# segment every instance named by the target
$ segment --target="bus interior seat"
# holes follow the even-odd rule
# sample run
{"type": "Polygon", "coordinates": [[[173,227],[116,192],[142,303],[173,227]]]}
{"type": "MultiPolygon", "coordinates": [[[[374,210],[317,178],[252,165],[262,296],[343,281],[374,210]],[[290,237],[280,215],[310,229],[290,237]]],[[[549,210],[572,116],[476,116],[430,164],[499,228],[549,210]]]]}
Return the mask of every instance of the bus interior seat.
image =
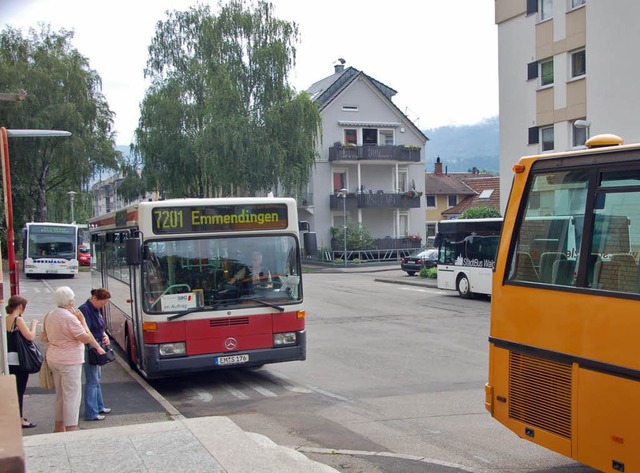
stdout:
{"type": "Polygon", "coordinates": [[[619,263],[618,272],[618,290],[625,292],[638,292],[637,279],[638,281],[638,266],[633,255],[629,254],[614,254],[610,257],[612,261],[619,263]]]}
{"type": "Polygon", "coordinates": [[[575,272],[576,260],[558,259],[553,262],[552,273],[552,283],[557,285],[574,286],[575,284],[575,272]]]}
{"type": "Polygon", "coordinates": [[[601,258],[599,254],[593,253],[588,256],[587,275],[587,279],[586,283],[587,287],[596,287],[597,285],[598,276],[597,271],[599,271],[600,264],[601,258]]]}
{"type": "Polygon", "coordinates": [[[561,252],[545,252],[540,255],[539,276],[540,282],[547,283],[553,283],[553,271],[554,263],[559,260],[566,260],[566,255],[561,252]]]}
{"type": "Polygon", "coordinates": [[[535,268],[531,257],[529,253],[521,252],[517,252],[516,257],[516,265],[514,277],[511,279],[522,281],[538,282],[539,280],[537,272],[535,268]]]}
{"type": "Polygon", "coordinates": [[[627,292],[638,292],[637,284],[638,276],[638,267],[633,256],[629,254],[612,254],[609,260],[600,260],[595,263],[594,274],[595,287],[600,289],[627,292]]]}

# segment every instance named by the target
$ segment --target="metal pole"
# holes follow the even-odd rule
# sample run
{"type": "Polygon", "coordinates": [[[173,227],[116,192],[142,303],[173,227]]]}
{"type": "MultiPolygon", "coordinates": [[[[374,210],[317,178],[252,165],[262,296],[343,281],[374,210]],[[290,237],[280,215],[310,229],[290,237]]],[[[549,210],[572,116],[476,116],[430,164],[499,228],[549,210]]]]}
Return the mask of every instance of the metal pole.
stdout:
{"type": "Polygon", "coordinates": [[[19,285],[18,274],[15,256],[13,217],[11,184],[9,152],[8,148],[7,131],[4,127],[0,127],[0,133],[2,136],[2,158],[3,186],[5,210],[5,215],[7,231],[7,255],[9,268],[10,286],[10,293],[12,296],[19,293],[19,285]]]}
{"type": "MultiPolygon", "coordinates": [[[[6,324],[5,320],[6,316],[4,312],[4,277],[2,263],[1,250],[0,252],[0,321],[2,324],[2,333],[0,337],[1,344],[0,357],[0,370],[2,371],[2,375],[9,375],[7,338],[6,333],[6,324]]],[[[4,163],[4,159],[5,149],[4,144],[6,140],[4,132],[0,133],[0,160],[2,163],[3,187],[4,190],[4,177],[6,174],[4,163]]],[[[4,131],[4,127],[0,130],[4,131]]],[[[5,204],[6,202],[6,196],[5,198],[5,204]]]]}
{"type": "Polygon", "coordinates": [[[348,190],[346,189],[341,189],[343,200],[343,213],[344,223],[343,227],[344,245],[344,267],[347,268],[347,224],[346,205],[346,201],[348,190]]]}
{"type": "Polygon", "coordinates": [[[75,223],[74,212],[74,197],[76,193],[76,192],[70,190],[68,193],[70,197],[70,201],[71,221],[70,223],[75,223]]]}

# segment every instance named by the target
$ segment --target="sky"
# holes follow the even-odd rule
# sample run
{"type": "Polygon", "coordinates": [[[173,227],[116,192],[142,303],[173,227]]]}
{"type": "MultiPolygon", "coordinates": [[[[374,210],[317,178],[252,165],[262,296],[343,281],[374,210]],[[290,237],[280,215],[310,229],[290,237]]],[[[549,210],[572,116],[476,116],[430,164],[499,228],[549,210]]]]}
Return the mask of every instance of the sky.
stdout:
{"type": "MultiPolygon", "coordinates": [[[[393,101],[422,130],[445,126],[473,124],[498,115],[498,64],[497,27],[494,22],[494,0],[397,0],[393,2],[381,0],[271,0],[275,7],[275,17],[298,23],[300,34],[295,67],[289,77],[291,85],[299,91],[332,74],[338,57],[346,60],[345,67],[354,67],[397,91],[393,101]]],[[[54,30],[65,29],[75,31],[73,44],[102,79],[103,93],[114,114],[115,144],[127,145],[132,141],[139,116],[139,108],[147,85],[143,73],[156,23],[165,18],[167,10],[186,10],[197,4],[210,4],[212,12],[218,11],[218,1],[174,0],[0,0],[0,25],[22,29],[25,35],[29,27],[38,28],[39,23],[50,24],[54,30]]]]}

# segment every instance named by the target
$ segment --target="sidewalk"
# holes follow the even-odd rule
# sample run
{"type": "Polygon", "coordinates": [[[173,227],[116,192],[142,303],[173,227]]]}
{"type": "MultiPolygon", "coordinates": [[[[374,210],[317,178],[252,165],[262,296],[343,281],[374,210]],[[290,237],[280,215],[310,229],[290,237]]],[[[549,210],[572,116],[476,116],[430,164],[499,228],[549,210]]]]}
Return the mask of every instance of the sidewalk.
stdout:
{"type": "Polygon", "coordinates": [[[102,389],[112,411],[104,421],[84,421],[81,412],[78,431],[63,433],[51,433],[53,428],[54,392],[41,389],[38,385],[38,375],[30,376],[25,403],[25,411],[30,419],[38,425],[32,429],[22,429],[26,468],[27,473],[46,472],[66,472],[70,473],[91,472],[184,472],[289,472],[336,473],[333,468],[313,461],[294,449],[279,446],[261,435],[244,431],[228,418],[219,416],[186,419],[132,370],[118,357],[116,361],[103,367],[102,389]]]}

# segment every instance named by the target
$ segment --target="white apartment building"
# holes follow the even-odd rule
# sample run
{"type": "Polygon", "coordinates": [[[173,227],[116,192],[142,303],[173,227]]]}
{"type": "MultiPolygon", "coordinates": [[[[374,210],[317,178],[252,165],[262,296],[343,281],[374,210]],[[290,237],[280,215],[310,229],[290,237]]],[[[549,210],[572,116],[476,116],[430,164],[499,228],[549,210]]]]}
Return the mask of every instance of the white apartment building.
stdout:
{"type": "Polygon", "coordinates": [[[640,63],[636,58],[640,32],[637,22],[640,17],[640,3],[636,0],[495,0],[495,20],[498,27],[500,97],[500,151],[501,207],[504,212],[512,180],[512,166],[522,156],[541,153],[565,151],[581,147],[588,137],[603,133],[613,133],[622,137],[626,143],[640,142],[640,89],[638,82],[640,63]]]}
{"type": "Polygon", "coordinates": [[[318,248],[330,248],[332,243],[331,229],[342,228],[346,221],[358,222],[366,228],[373,238],[377,249],[392,249],[410,247],[425,241],[425,200],[424,196],[425,148],[428,139],[419,129],[392,101],[395,90],[357,69],[336,64],[333,74],[313,84],[307,91],[318,106],[322,117],[322,141],[317,148],[319,156],[313,167],[307,197],[299,200],[299,218],[309,222],[311,230],[317,234],[318,248]]]}

